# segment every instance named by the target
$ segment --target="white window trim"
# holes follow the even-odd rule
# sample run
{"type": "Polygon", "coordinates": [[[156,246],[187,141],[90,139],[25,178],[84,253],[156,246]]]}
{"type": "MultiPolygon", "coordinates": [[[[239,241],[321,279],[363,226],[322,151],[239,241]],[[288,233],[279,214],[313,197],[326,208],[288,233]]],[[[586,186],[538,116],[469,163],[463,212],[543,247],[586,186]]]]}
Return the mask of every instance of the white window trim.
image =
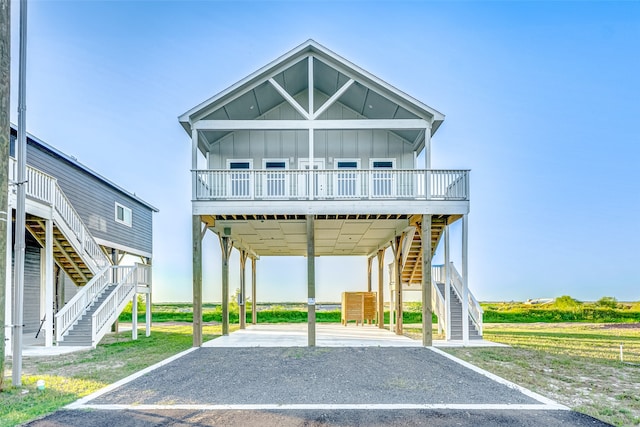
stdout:
{"type": "Polygon", "coordinates": [[[334,161],[334,169],[340,169],[339,167],[339,163],[342,162],[356,162],[356,169],[360,169],[361,167],[361,159],[357,158],[335,158],[334,161]]]}
{"type": "Polygon", "coordinates": [[[227,159],[226,162],[227,169],[231,169],[231,163],[249,163],[249,170],[253,169],[253,159],[227,159]]]}
{"type": "Polygon", "coordinates": [[[267,170],[266,164],[269,162],[284,162],[285,166],[284,169],[279,169],[274,168],[274,170],[288,170],[289,168],[289,159],[287,158],[267,158],[262,160],[262,168],[266,170],[267,170]]]}
{"type": "Polygon", "coordinates": [[[132,227],[133,214],[132,209],[121,204],[117,202],[115,202],[114,214],[116,222],[124,225],[130,227],[132,227]],[[118,216],[118,208],[122,208],[123,210],[124,220],[119,219],[118,216]],[[127,216],[127,212],[130,214],[127,216]],[[128,221],[127,222],[127,217],[128,217],[128,221]]]}
{"type": "MultiPolygon", "coordinates": [[[[374,162],[390,162],[392,163],[392,167],[390,169],[395,169],[396,167],[396,159],[394,158],[374,158],[370,159],[369,164],[370,169],[374,169],[374,162]]],[[[388,169],[390,168],[377,168],[380,169],[388,169]]]]}

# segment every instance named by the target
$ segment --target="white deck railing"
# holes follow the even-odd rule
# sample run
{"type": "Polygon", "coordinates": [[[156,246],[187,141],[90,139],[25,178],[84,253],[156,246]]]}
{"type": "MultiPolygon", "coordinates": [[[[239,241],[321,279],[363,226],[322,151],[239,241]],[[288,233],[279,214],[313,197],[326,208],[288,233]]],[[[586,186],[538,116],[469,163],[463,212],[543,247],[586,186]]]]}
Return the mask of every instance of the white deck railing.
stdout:
{"type": "Polygon", "coordinates": [[[273,200],[312,199],[407,199],[446,200],[469,200],[469,178],[467,170],[412,170],[378,169],[365,170],[359,169],[339,169],[334,170],[197,170],[192,172],[195,176],[194,200],[273,200]]]}
{"type": "Polygon", "coordinates": [[[89,306],[104,290],[112,280],[112,269],[107,267],[97,274],[73,296],[71,300],[62,307],[55,316],[56,341],[60,341],[66,333],[84,313],[89,306]]]}
{"type": "MultiPolygon", "coordinates": [[[[476,327],[481,336],[483,333],[483,309],[470,291],[467,291],[468,301],[468,309],[471,320],[476,327]]],[[[452,287],[458,295],[461,301],[463,300],[463,281],[452,261],[450,264],[450,274],[452,287]]]]}
{"type": "Polygon", "coordinates": [[[144,269],[140,263],[133,266],[113,266],[111,268],[117,278],[118,285],[102,303],[92,315],[92,345],[94,348],[102,338],[110,329],[122,310],[136,293],[137,289],[138,268],[144,269]]]}

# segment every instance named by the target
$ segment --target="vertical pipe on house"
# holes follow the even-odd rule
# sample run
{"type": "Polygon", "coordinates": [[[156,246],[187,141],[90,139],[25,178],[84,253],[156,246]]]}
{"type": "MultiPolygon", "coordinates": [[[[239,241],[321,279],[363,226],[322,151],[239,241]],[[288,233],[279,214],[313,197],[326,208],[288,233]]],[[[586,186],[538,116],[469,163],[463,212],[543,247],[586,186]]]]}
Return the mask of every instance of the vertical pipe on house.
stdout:
{"type": "Polygon", "coordinates": [[[308,346],[312,347],[316,345],[316,324],[315,301],[315,242],[314,215],[306,215],[307,247],[307,262],[308,284],[308,346]]]}
{"type": "Polygon", "coordinates": [[[433,338],[432,327],[432,280],[431,273],[432,261],[431,238],[432,229],[431,224],[431,215],[422,215],[421,233],[422,267],[422,342],[423,346],[431,346],[433,338]]]}
{"type": "Polygon", "coordinates": [[[13,337],[12,382],[15,387],[21,387],[22,361],[23,306],[24,283],[25,237],[26,219],[25,202],[26,190],[25,186],[26,182],[26,58],[27,36],[27,0],[20,0],[20,11],[19,70],[18,119],[17,162],[17,189],[16,220],[15,267],[14,275],[15,287],[13,319],[13,337]]]}
{"type": "Polygon", "coordinates": [[[193,347],[200,347],[202,344],[202,244],[201,219],[199,215],[192,215],[192,257],[193,301],[192,305],[193,313],[193,347]]]}
{"type": "Polygon", "coordinates": [[[45,321],[44,325],[45,333],[45,347],[53,347],[53,318],[54,314],[53,310],[54,302],[54,270],[53,247],[53,220],[46,220],[45,227],[45,275],[45,295],[44,302],[45,308],[44,313],[45,321]]]}
{"type": "Polygon", "coordinates": [[[252,323],[253,325],[257,324],[257,298],[256,275],[256,258],[252,256],[251,260],[252,274],[252,295],[251,299],[252,303],[252,323]]]}
{"type": "Polygon", "coordinates": [[[445,284],[444,288],[445,308],[445,326],[446,340],[451,341],[451,277],[450,254],[450,242],[449,225],[447,224],[444,229],[444,273],[445,284]]]}
{"type": "Polygon", "coordinates": [[[468,291],[468,214],[464,214],[462,218],[462,278],[463,282],[462,303],[462,320],[463,342],[466,346],[469,341],[469,311],[468,298],[469,300],[468,291]]]}
{"type": "Polygon", "coordinates": [[[384,276],[383,278],[384,270],[384,257],[385,249],[379,249],[377,253],[378,265],[378,326],[380,329],[384,329],[384,276]]]}

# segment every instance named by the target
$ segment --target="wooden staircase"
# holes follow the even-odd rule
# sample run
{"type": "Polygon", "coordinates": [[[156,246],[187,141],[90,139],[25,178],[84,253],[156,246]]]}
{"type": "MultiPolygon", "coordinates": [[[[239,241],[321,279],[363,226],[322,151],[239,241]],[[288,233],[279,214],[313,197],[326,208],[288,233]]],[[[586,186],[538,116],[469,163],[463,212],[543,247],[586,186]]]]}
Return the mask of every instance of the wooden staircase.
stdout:
{"type": "MultiPolygon", "coordinates": [[[[408,252],[405,257],[402,273],[402,281],[404,285],[413,286],[421,286],[422,280],[422,249],[421,224],[414,220],[411,225],[415,228],[408,252]]],[[[442,216],[440,217],[433,216],[431,227],[431,255],[434,253],[442,236],[444,228],[447,224],[449,217],[442,216]]]]}
{"type": "MultiPolygon", "coordinates": [[[[62,268],[77,286],[83,286],[95,275],[83,258],[74,248],[62,231],[58,228],[54,221],[53,232],[54,241],[53,244],[53,252],[56,263],[62,268]]],[[[27,229],[44,248],[45,244],[45,220],[32,215],[27,215],[26,222],[27,229]]]]}
{"type": "MultiPolygon", "coordinates": [[[[404,257],[402,273],[401,276],[403,289],[412,288],[420,289],[422,285],[422,260],[422,241],[421,232],[422,224],[419,222],[423,216],[415,216],[409,223],[414,229],[406,235],[410,241],[405,243],[404,248],[404,257]]],[[[452,340],[463,340],[462,315],[462,309],[461,296],[459,296],[452,285],[450,295],[445,295],[444,283],[435,283],[445,299],[450,298],[451,302],[451,337],[446,338],[452,340]]],[[[460,216],[432,216],[430,243],[431,255],[433,255],[443,234],[445,226],[457,220],[460,216]]],[[[482,339],[481,333],[469,316],[469,339],[482,339]]]]}

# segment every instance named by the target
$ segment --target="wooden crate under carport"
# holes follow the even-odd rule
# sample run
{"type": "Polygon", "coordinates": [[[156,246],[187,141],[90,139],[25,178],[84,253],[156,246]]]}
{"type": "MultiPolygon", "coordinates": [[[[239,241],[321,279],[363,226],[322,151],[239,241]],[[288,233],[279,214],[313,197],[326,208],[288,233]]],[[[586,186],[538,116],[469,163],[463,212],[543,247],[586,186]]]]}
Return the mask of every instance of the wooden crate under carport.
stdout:
{"type": "Polygon", "coordinates": [[[376,292],[342,292],[341,319],[341,323],[346,326],[349,321],[355,320],[357,326],[360,322],[363,326],[366,320],[370,324],[374,323],[376,318],[376,306],[377,296],[376,292]]]}

